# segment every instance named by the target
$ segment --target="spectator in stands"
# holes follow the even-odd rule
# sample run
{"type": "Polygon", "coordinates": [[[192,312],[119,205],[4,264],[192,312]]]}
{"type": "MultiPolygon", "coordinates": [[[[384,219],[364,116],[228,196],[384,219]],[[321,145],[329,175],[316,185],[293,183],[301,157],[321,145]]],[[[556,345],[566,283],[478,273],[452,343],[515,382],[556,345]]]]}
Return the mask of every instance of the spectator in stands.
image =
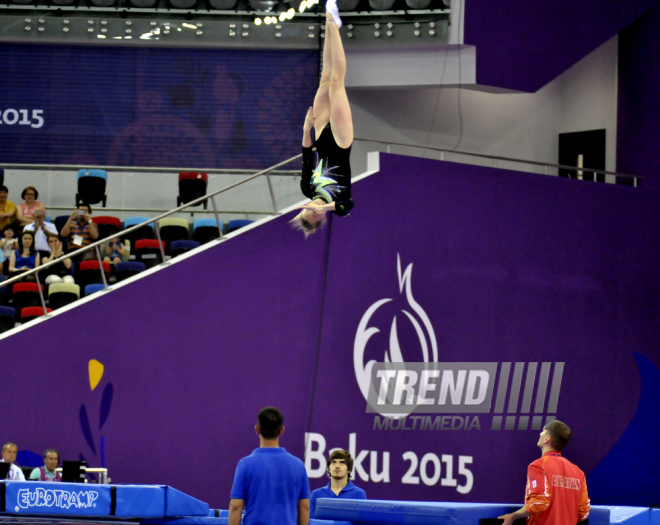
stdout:
{"type": "Polygon", "coordinates": [[[16,249],[18,245],[18,241],[14,236],[14,227],[11,225],[6,225],[3,229],[3,233],[4,237],[0,241],[0,248],[5,259],[8,260],[12,252],[16,249]]]}
{"type": "Polygon", "coordinates": [[[354,461],[348,451],[339,449],[330,454],[327,461],[327,474],[331,481],[327,485],[313,491],[310,500],[310,518],[315,518],[316,503],[317,499],[321,498],[360,499],[367,499],[366,492],[362,489],[356,486],[350,481],[350,477],[353,467],[354,461]]]}
{"type": "MultiPolygon", "coordinates": [[[[97,225],[92,221],[91,216],[92,211],[90,204],[82,203],[73,212],[63,227],[61,233],[62,237],[69,237],[68,248],[69,252],[77,250],[92,243],[99,238],[99,233],[97,225]]],[[[94,252],[89,250],[80,257],[76,257],[75,260],[89,260],[94,258],[94,252]]]]}
{"type": "Polygon", "coordinates": [[[7,200],[8,196],[8,190],[6,186],[2,185],[0,188],[0,228],[4,228],[6,226],[10,224],[15,220],[16,214],[16,207],[14,203],[7,200]]]}
{"type": "Polygon", "coordinates": [[[61,475],[56,470],[59,463],[59,453],[54,449],[48,449],[43,453],[44,467],[35,468],[30,474],[29,479],[34,480],[39,480],[43,482],[61,482],[61,475]]]}
{"type": "Polygon", "coordinates": [[[3,444],[2,451],[2,462],[6,462],[11,464],[11,466],[7,478],[9,480],[25,481],[24,475],[21,469],[13,463],[17,460],[16,459],[18,450],[17,445],[11,442],[3,444]]]}
{"type": "Polygon", "coordinates": [[[45,208],[44,204],[37,201],[38,197],[38,191],[32,186],[27,186],[20,195],[25,200],[16,210],[16,221],[20,226],[25,226],[33,222],[34,218],[33,215],[38,210],[45,212],[45,208]]]}
{"type": "Polygon", "coordinates": [[[125,252],[123,242],[119,238],[115,237],[115,238],[109,240],[105,248],[105,253],[104,262],[116,264],[125,261],[125,252]]]}
{"type": "Polygon", "coordinates": [[[2,255],[4,260],[2,268],[2,275],[8,275],[8,268],[9,262],[11,255],[18,245],[17,239],[14,236],[14,230],[12,225],[6,225],[3,232],[4,236],[0,241],[0,247],[2,255]]]}
{"type": "Polygon", "coordinates": [[[45,284],[63,283],[61,282],[73,284],[75,282],[71,272],[72,263],[71,258],[63,257],[63,245],[58,235],[48,233],[48,243],[51,250],[49,256],[43,259],[42,264],[48,263],[62,257],[61,261],[49,267],[45,271],[48,275],[45,280],[45,284]]]}
{"type": "MultiPolygon", "coordinates": [[[[40,257],[35,248],[34,236],[33,232],[28,231],[22,233],[18,240],[18,249],[11,253],[9,265],[9,272],[12,277],[36,267],[40,265],[40,257]]],[[[25,280],[35,280],[34,276],[32,275],[25,280]]]]}
{"type": "Polygon", "coordinates": [[[51,223],[45,222],[46,215],[44,211],[40,210],[36,210],[33,215],[34,222],[25,226],[23,231],[30,231],[34,233],[35,237],[35,248],[42,258],[50,256],[51,249],[48,242],[48,234],[58,234],[56,226],[51,223]]]}

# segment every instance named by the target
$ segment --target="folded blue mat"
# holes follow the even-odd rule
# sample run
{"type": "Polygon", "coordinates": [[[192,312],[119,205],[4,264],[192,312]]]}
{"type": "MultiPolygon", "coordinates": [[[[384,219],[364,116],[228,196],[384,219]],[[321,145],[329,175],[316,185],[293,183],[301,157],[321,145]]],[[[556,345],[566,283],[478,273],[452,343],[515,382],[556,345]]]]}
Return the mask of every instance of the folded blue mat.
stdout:
{"type": "MultiPolygon", "coordinates": [[[[478,519],[489,518],[495,518],[501,515],[513,512],[523,505],[438,502],[415,502],[376,500],[359,500],[323,498],[317,500],[315,517],[324,520],[343,520],[352,522],[397,525],[453,525],[478,523],[478,519]]],[[[590,525],[609,525],[610,511],[605,507],[592,507],[589,519],[590,525]]]]}

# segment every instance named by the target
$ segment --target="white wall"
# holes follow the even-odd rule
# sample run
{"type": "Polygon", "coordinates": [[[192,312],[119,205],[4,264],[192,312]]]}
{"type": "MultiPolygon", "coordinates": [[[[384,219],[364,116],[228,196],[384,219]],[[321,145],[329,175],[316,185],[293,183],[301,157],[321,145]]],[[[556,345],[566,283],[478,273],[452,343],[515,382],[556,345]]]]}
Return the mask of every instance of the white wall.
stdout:
{"type": "MultiPolygon", "coordinates": [[[[374,89],[349,91],[356,137],[424,146],[453,149],[485,154],[551,163],[558,163],[558,133],[606,128],[607,141],[606,170],[615,171],[616,132],[617,37],[603,45],[536,93],[487,93],[468,89],[446,88],[395,90],[374,89]]],[[[386,151],[384,146],[354,142],[352,162],[354,172],[358,173],[366,169],[366,152],[375,149],[386,151]]],[[[439,158],[436,152],[392,147],[391,152],[439,158]]],[[[544,169],[499,162],[497,166],[543,173],[544,169]]],[[[470,161],[472,163],[492,165],[492,161],[470,161]]],[[[458,156],[446,155],[446,160],[460,160],[458,156]]]]}

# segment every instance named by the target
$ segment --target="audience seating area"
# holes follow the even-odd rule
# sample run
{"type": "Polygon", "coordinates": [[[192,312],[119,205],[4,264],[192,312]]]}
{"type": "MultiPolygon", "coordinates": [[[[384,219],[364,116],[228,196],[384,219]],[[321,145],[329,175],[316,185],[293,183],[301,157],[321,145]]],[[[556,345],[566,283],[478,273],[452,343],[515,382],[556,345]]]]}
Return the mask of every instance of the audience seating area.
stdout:
{"type": "MultiPolygon", "coordinates": [[[[199,218],[191,222],[187,219],[167,217],[158,221],[158,232],[152,223],[119,237],[124,247],[124,262],[103,261],[102,265],[105,281],[108,285],[128,279],[163,262],[161,247],[164,251],[166,260],[180,255],[253,222],[248,220],[234,220],[226,224],[213,218],[199,218]],[[160,233],[161,243],[157,240],[160,233]]],[[[99,261],[95,259],[79,262],[73,261],[68,279],[76,282],[58,282],[46,283],[48,269],[40,273],[40,282],[48,312],[64,307],[104,288],[104,280],[101,274],[99,261]]],[[[44,309],[36,282],[21,282],[3,287],[0,281],[0,333],[10,330],[18,323],[24,323],[43,315],[44,309]]],[[[107,176],[106,171],[89,169],[79,171],[76,203],[105,204],[107,176]]],[[[208,178],[205,173],[192,172],[180,174],[178,204],[187,203],[206,194],[208,178]]],[[[100,240],[152,219],[140,216],[130,217],[122,221],[117,217],[92,214],[92,219],[98,227],[100,240]]],[[[68,239],[60,234],[71,215],[55,216],[52,223],[56,228],[64,247],[64,254],[68,249],[68,239]]],[[[106,252],[108,245],[102,245],[100,250],[101,260],[111,255],[106,252]]],[[[4,277],[10,277],[4,264],[4,277]]],[[[206,202],[199,203],[206,209],[206,202]]],[[[45,222],[51,222],[51,218],[47,217],[45,222]]],[[[20,227],[15,233],[20,236],[20,227]]]]}

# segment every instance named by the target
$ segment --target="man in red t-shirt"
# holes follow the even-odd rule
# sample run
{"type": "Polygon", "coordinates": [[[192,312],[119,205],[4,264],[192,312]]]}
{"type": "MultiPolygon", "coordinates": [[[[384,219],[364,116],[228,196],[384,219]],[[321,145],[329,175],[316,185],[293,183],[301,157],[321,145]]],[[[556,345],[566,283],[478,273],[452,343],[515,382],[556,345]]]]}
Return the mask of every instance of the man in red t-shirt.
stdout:
{"type": "Polygon", "coordinates": [[[528,470],[525,505],[516,512],[498,517],[504,520],[503,525],[511,525],[515,520],[527,517],[527,525],[568,525],[587,520],[590,509],[590,501],[588,496],[585,475],[579,468],[561,456],[561,452],[571,439],[571,431],[567,425],[556,420],[546,424],[537,444],[542,450],[542,457],[530,464],[528,470]]]}

